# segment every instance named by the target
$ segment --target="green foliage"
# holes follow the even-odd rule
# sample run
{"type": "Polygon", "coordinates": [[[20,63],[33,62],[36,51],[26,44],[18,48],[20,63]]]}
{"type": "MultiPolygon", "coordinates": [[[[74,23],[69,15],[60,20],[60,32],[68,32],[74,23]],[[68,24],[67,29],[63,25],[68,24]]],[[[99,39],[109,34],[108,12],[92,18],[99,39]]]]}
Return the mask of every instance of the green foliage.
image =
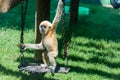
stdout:
{"type": "MultiPolygon", "coordinates": [[[[67,74],[56,73],[54,78],[52,77],[50,73],[45,74],[44,76],[42,75],[33,74],[33,75],[26,73],[19,72],[18,68],[17,68],[20,62],[19,59],[19,49],[16,45],[19,43],[20,33],[20,26],[19,28],[20,22],[20,6],[17,7],[9,12],[5,14],[0,14],[0,80],[59,80],[57,79],[64,80],[119,80],[120,78],[120,26],[119,28],[120,24],[119,25],[120,19],[119,10],[116,10],[108,8],[104,8],[100,6],[98,6],[82,4],[81,6],[85,6],[89,8],[90,8],[90,15],[86,16],[80,16],[79,14],[79,21],[77,25],[73,26],[71,26],[72,28],[73,33],[71,43],[69,47],[69,66],[71,69],[69,73],[67,74]]],[[[33,6],[33,0],[30,0],[30,2],[28,10],[28,14],[26,22],[26,26],[24,34],[24,42],[27,43],[34,43],[34,16],[35,6],[33,6]]],[[[34,51],[32,50],[28,50],[24,53],[25,55],[25,59],[29,62],[33,62],[34,60],[34,51]]],[[[57,31],[57,35],[59,43],[59,48],[60,55],[62,55],[61,32],[61,27],[59,24],[57,31]]],[[[59,56],[56,60],[59,65],[64,66],[64,60],[59,56]]],[[[54,15],[52,12],[51,15],[51,19],[52,19],[54,15]]],[[[65,19],[66,23],[68,22],[68,18],[65,19]]],[[[54,9],[54,5],[52,9],[53,11],[54,9]]]]}

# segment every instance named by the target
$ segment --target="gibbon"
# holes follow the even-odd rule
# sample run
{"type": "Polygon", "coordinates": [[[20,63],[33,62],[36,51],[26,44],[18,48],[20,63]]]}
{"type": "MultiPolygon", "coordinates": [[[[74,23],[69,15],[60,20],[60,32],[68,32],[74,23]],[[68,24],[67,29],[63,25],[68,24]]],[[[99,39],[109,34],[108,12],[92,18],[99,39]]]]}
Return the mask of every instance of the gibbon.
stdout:
{"type": "Polygon", "coordinates": [[[56,36],[56,29],[58,24],[61,19],[61,16],[63,12],[63,4],[62,0],[59,0],[56,13],[52,23],[50,23],[50,22],[46,20],[41,22],[39,26],[40,33],[42,34],[42,38],[40,43],[38,44],[23,44],[20,46],[24,47],[24,50],[28,48],[37,49],[45,50],[44,51],[44,53],[42,53],[42,59],[44,63],[44,65],[42,65],[42,66],[50,68],[52,74],[54,74],[55,68],[56,68],[56,64],[55,57],[57,57],[58,53],[58,44],[56,36]]]}

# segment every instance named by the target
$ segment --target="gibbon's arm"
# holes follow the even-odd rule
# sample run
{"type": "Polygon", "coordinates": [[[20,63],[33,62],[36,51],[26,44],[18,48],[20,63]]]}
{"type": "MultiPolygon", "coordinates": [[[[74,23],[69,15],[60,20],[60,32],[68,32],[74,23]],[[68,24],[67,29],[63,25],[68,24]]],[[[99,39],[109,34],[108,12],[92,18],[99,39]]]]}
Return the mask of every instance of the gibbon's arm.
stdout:
{"type": "Polygon", "coordinates": [[[61,19],[61,16],[63,12],[63,4],[62,0],[59,0],[56,13],[52,23],[53,29],[57,29],[56,28],[58,24],[61,19]]]}
{"type": "Polygon", "coordinates": [[[44,48],[42,44],[42,42],[38,44],[24,44],[24,50],[28,48],[35,49],[39,49],[44,50],[44,48]]]}

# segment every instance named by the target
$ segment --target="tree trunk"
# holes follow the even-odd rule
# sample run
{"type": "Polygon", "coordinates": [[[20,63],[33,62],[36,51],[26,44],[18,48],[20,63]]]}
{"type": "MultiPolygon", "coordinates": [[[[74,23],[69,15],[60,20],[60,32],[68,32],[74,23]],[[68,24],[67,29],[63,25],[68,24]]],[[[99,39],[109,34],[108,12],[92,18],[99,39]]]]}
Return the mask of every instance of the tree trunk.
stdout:
{"type": "MultiPolygon", "coordinates": [[[[41,22],[41,21],[45,20],[49,20],[50,18],[50,0],[37,0],[37,8],[36,15],[35,28],[35,33],[36,31],[35,36],[36,34],[35,39],[35,43],[40,43],[41,39],[41,35],[39,29],[39,25],[41,22]]],[[[40,50],[35,50],[35,60],[38,62],[43,62],[42,59],[42,53],[41,55],[42,51],[40,50]]]]}
{"type": "Polygon", "coordinates": [[[72,34],[72,30],[75,28],[72,26],[76,26],[76,25],[78,21],[78,10],[79,4],[79,0],[71,0],[70,3],[70,17],[69,15],[70,19],[69,20],[69,24],[67,32],[66,31],[67,37],[66,35],[67,40],[66,43],[69,43],[71,40],[72,34]]]}
{"type": "Polygon", "coordinates": [[[9,10],[16,6],[17,5],[22,1],[20,0],[0,0],[0,13],[5,13],[9,10]]]}
{"type": "Polygon", "coordinates": [[[70,25],[73,24],[73,25],[77,23],[78,19],[78,10],[79,4],[79,0],[71,0],[70,5],[70,19],[69,23],[70,25]]]}

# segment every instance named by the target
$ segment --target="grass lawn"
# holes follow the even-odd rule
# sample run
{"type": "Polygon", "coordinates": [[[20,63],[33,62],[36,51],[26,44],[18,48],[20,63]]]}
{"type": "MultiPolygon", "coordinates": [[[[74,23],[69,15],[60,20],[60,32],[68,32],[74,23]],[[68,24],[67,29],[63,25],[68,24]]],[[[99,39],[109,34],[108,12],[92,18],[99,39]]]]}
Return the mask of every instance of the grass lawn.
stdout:
{"type": "MultiPolygon", "coordinates": [[[[54,77],[52,77],[50,73],[45,74],[44,76],[35,74],[32,75],[28,73],[25,73],[19,72],[18,68],[17,68],[20,62],[19,59],[19,53],[20,55],[19,48],[15,45],[19,43],[20,33],[20,6],[18,6],[9,12],[5,14],[0,14],[0,80],[59,80],[57,79],[64,80],[120,80],[120,23],[120,11],[109,8],[105,8],[100,6],[87,4],[81,4],[81,6],[89,7],[90,9],[90,14],[87,16],[79,16],[79,21],[77,25],[76,26],[72,26],[73,33],[71,43],[69,49],[69,66],[71,69],[69,73],[67,74],[56,73],[54,77]]],[[[27,43],[34,43],[34,15],[35,5],[32,4],[36,2],[30,2],[33,1],[34,0],[30,0],[29,8],[28,9],[27,19],[24,37],[24,42],[27,43]]],[[[25,60],[32,62],[34,61],[34,52],[35,51],[32,50],[24,52],[25,56],[25,60]]],[[[62,55],[62,51],[61,36],[61,26],[58,26],[57,33],[57,35],[59,43],[59,49],[60,55],[62,55]]],[[[56,60],[58,64],[63,65],[64,65],[64,61],[62,57],[59,56],[56,60]]],[[[51,10],[53,10],[57,7],[52,5],[51,10]]],[[[52,20],[54,14],[52,12],[51,14],[51,18],[52,20]]],[[[67,24],[67,20],[66,18],[66,22],[67,24]]]]}

